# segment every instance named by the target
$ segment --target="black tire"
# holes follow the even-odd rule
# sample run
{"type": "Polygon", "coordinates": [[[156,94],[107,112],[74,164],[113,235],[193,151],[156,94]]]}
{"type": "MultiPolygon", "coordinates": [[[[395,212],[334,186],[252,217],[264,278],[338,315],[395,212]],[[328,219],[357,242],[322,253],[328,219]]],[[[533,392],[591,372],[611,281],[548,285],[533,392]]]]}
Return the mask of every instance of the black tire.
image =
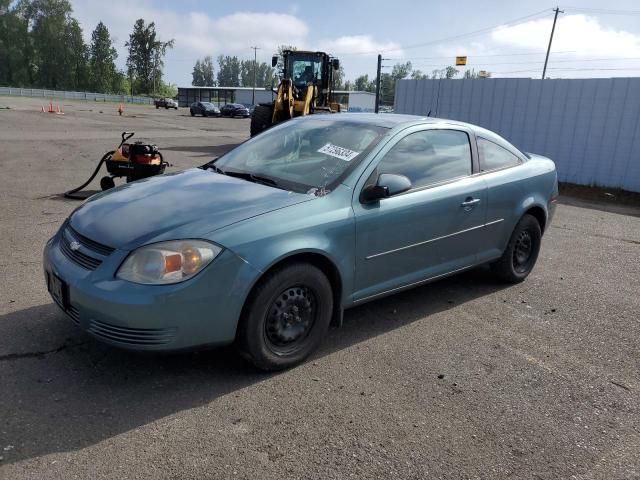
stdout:
{"type": "Polygon", "coordinates": [[[115,187],[115,183],[112,177],[108,176],[106,176],[101,178],[100,183],[101,189],[104,191],[108,190],[115,187]]]}
{"type": "Polygon", "coordinates": [[[541,244],[541,240],[542,234],[539,222],[533,215],[525,214],[520,220],[514,229],[503,255],[498,260],[491,264],[492,271],[503,281],[509,283],[518,283],[523,281],[527,277],[534,267],[537,260],[541,244]]]}
{"type": "Polygon", "coordinates": [[[251,117],[250,132],[250,136],[252,137],[258,134],[272,126],[273,106],[257,105],[255,108],[251,117]]]}
{"type": "Polygon", "coordinates": [[[155,104],[157,105],[155,105],[156,109],[159,109],[159,105],[155,104]]]}
{"type": "Polygon", "coordinates": [[[331,286],[326,276],[317,268],[307,263],[295,263],[274,271],[261,280],[247,300],[240,322],[236,339],[239,352],[255,366],[261,370],[270,371],[285,369],[302,362],[313,352],[324,338],[330,323],[333,309],[333,296],[331,286]]]}
{"type": "Polygon", "coordinates": [[[192,117],[195,116],[195,112],[191,109],[190,110],[190,114],[192,117]]]}

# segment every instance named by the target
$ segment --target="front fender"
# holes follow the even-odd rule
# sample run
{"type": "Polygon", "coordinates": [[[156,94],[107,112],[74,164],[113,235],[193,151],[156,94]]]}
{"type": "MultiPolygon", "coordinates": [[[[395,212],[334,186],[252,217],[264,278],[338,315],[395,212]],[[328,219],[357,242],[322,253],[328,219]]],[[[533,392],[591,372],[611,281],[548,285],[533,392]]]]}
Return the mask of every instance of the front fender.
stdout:
{"type": "Polygon", "coordinates": [[[303,254],[311,254],[320,255],[334,266],[340,277],[343,303],[351,297],[354,279],[355,222],[350,202],[351,190],[345,187],[340,187],[335,191],[324,197],[317,198],[312,201],[288,207],[235,224],[213,233],[211,239],[231,250],[255,268],[263,273],[289,258],[303,254]]]}

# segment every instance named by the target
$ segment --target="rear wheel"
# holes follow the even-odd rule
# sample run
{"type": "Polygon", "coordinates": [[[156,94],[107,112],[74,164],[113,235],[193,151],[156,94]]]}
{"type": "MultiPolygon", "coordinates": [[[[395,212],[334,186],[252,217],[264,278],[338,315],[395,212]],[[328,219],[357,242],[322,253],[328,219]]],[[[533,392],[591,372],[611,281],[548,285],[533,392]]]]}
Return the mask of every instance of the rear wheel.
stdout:
{"type": "Polygon", "coordinates": [[[190,114],[192,117],[195,116],[195,111],[194,113],[193,109],[190,109],[190,114]]]}
{"type": "Polygon", "coordinates": [[[273,106],[257,105],[254,110],[251,119],[250,130],[250,134],[252,137],[258,134],[267,129],[272,125],[273,106]]]}
{"type": "Polygon", "coordinates": [[[537,219],[533,215],[525,214],[519,221],[514,230],[503,254],[497,261],[490,265],[495,274],[502,280],[509,283],[517,283],[523,281],[529,274],[532,270],[537,260],[540,248],[542,235],[540,225],[537,219]]]}
{"type": "Polygon", "coordinates": [[[300,363],[314,351],[326,334],[331,319],[333,304],[333,298],[331,286],[325,275],[317,268],[308,264],[296,263],[277,270],[262,279],[247,301],[238,330],[237,341],[240,352],[259,369],[270,371],[284,369],[300,363]]]}

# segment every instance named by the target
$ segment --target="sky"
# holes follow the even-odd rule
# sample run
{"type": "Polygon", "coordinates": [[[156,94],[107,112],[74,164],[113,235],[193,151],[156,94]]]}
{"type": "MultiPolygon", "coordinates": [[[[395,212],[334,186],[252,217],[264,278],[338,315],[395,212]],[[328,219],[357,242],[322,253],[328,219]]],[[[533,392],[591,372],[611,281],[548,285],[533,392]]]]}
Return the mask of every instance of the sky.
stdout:
{"type": "MultiPolygon", "coordinates": [[[[100,20],[105,23],[114,38],[119,55],[117,66],[124,69],[127,54],[125,44],[136,19],[143,18],[148,22],[154,21],[161,40],[175,39],[175,46],[165,57],[164,81],[181,86],[190,85],[193,66],[196,60],[205,56],[232,55],[248,59],[253,58],[252,46],[258,46],[257,56],[259,61],[269,62],[278,45],[287,44],[303,49],[327,51],[339,58],[349,80],[365,73],[375,78],[377,54],[383,54],[384,71],[390,72],[393,64],[410,61],[415,68],[427,73],[455,64],[455,56],[467,56],[467,68],[488,71],[495,77],[540,77],[551,30],[555,5],[529,0],[505,2],[490,0],[453,0],[446,2],[423,0],[364,1],[354,0],[307,2],[289,2],[190,0],[72,0],[74,15],[82,26],[86,40],[90,42],[92,31],[100,20]]],[[[561,5],[546,76],[554,78],[628,77],[640,75],[640,3],[636,0],[569,0],[576,2],[572,7],[561,5]]]]}

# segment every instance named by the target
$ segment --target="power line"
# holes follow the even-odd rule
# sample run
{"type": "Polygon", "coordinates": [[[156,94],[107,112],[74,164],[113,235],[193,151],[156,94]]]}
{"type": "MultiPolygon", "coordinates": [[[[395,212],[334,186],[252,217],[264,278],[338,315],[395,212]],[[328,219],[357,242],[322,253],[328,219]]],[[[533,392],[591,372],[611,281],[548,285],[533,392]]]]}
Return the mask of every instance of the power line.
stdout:
{"type": "Polygon", "coordinates": [[[427,42],[399,47],[366,52],[348,52],[336,53],[335,55],[347,56],[350,55],[363,55],[379,53],[385,53],[423,47],[448,41],[483,34],[501,27],[516,25],[532,18],[549,12],[549,9],[545,9],[540,11],[521,17],[507,21],[497,25],[466,33],[434,40],[427,42]]]}
{"type": "Polygon", "coordinates": [[[570,7],[561,7],[566,10],[579,11],[590,13],[608,15],[640,15],[640,10],[621,10],[603,9],[583,7],[574,7],[568,6],[570,7]]]}

